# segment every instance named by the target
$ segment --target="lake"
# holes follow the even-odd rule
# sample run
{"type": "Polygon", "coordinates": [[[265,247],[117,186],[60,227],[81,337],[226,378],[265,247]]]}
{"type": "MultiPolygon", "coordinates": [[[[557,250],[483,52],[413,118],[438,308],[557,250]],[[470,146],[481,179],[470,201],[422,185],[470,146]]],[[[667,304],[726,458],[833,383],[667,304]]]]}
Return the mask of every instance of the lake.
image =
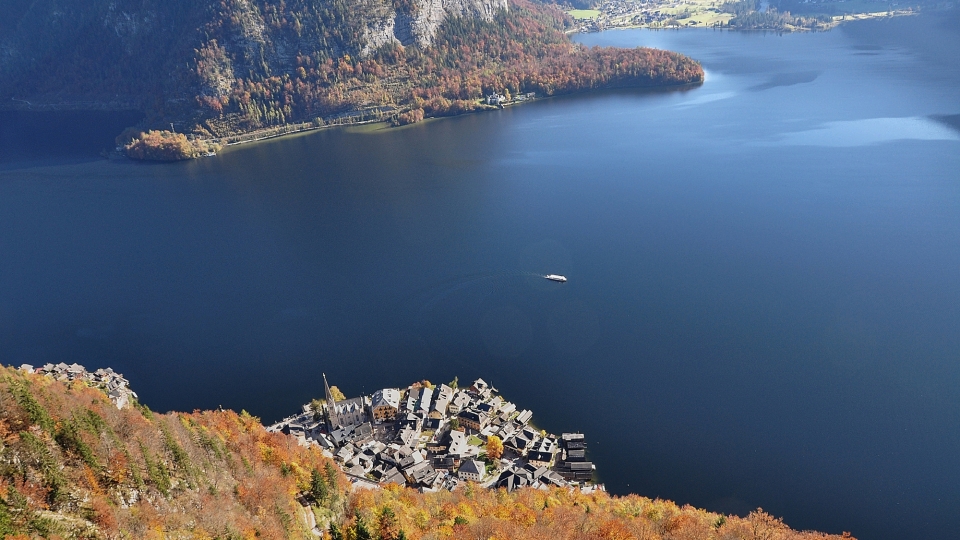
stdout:
{"type": "Polygon", "coordinates": [[[761,506],[796,528],[852,532],[861,539],[953,538],[960,527],[960,50],[960,20],[953,14],[855,23],[830,32],[784,35],[712,31],[611,31],[577,37],[586,45],[653,46],[680,51],[702,61],[708,75],[702,87],[679,91],[620,90],[544,100],[513,108],[385,130],[337,129],[228,149],[216,157],[166,166],[103,160],[97,154],[137,115],[2,115],[0,125],[0,359],[4,364],[62,362],[111,367],[125,374],[143,401],[155,410],[231,407],[275,421],[323,392],[322,372],[349,396],[425,378],[435,382],[486,378],[549,431],[583,430],[607,488],[741,514],[761,506]],[[568,276],[566,285],[542,279],[551,272],[568,276]]]}

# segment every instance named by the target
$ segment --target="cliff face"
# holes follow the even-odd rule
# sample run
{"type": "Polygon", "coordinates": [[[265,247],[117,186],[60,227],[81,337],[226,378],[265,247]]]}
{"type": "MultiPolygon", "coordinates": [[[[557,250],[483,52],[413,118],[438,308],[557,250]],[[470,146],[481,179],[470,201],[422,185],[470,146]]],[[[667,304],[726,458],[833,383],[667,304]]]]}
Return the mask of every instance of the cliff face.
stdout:
{"type": "Polygon", "coordinates": [[[507,9],[507,0],[408,0],[404,3],[385,0],[45,0],[1,0],[0,7],[0,107],[35,108],[53,104],[76,108],[156,107],[156,98],[164,99],[164,109],[189,108],[195,96],[221,97],[227,94],[238,78],[259,79],[295,71],[298,54],[321,58],[366,57],[389,43],[430,47],[442,22],[450,16],[492,19],[497,12],[507,9]]]}

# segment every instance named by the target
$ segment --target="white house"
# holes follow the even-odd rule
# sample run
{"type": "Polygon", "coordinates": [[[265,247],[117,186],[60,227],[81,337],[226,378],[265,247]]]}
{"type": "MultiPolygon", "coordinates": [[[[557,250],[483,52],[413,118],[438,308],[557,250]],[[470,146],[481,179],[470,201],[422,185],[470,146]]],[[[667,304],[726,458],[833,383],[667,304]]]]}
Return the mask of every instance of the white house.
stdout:
{"type": "Polygon", "coordinates": [[[458,477],[462,480],[466,480],[480,482],[485,476],[485,467],[484,463],[477,460],[466,460],[461,465],[458,471],[458,477]]]}

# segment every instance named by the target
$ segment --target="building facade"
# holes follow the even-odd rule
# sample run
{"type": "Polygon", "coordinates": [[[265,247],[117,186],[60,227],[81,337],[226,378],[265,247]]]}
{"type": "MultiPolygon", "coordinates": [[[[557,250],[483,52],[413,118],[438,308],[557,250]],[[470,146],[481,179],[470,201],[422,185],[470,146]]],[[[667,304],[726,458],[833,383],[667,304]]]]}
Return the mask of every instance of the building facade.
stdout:
{"type": "Polygon", "coordinates": [[[374,420],[380,422],[391,420],[395,420],[400,406],[400,393],[399,389],[393,388],[386,388],[377,391],[373,394],[371,404],[371,413],[374,420]]]}
{"type": "Polygon", "coordinates": [[[331,392],[325,374],[323,375],[326,397],[327,420],[328,430],[333,431],[345,427],[360,425],[370,420],[368,412],[368,400],[363,397],[353,398],[337,402],[334,398],[331,392]]]}

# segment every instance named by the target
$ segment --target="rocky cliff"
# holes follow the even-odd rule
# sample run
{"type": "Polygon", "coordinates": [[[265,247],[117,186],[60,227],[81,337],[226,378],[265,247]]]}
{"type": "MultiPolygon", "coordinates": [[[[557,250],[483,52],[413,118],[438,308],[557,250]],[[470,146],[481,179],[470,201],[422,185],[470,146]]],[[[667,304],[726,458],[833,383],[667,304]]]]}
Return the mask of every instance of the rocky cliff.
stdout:
{"type": "Polygon", "coordinates": [[[269,0],[0,0],[0,106],[22,108],[53,106],[80,108],[150,107],[161,94],[170,108],[197,95],[220,97],[228,94],[238,78],[259,79],[295,70],[298,53],[331,58],[364,57],[389,44],[430,47],[442,22],[449,17],[476,17],[488,20],[507,7],[507,0],[409,0],[406,4],[384,0],[296,0],[288,2],[269,0]]]}
{"type": "MultiPolygon", "coordinates": [[[[565,31],[573,21],[556,6],[528,0],[0,0],[0,108],[73,110],[82,109],[137,109],[147,113],[144,129],[163,129],[173,123],[179,135],[227,140],[249,131],[286,129],[290,123],[317,125],[375,119],[406,123],[413,119],[465,112],[484,107],[480,99],[492,93],[545,95],[614,86],[680,85],[703,81],[701,66],[683,55],[645,49],[586,49],[571,42],[565,31]]],[[[160,132],[158,140],[171,140],[160,132]]]]}

